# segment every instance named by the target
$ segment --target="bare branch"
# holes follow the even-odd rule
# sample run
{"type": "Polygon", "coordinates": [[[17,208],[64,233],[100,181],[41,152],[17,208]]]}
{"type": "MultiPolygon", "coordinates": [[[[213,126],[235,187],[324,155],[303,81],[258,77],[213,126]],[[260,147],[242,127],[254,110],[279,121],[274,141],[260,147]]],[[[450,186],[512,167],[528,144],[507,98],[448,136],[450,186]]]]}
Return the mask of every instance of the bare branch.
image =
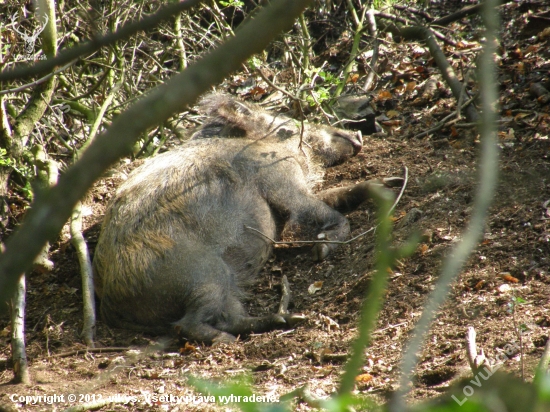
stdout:
{"type": "Polygon", "coordinates": [[[286,274],[282,276],[281,284],[282,294],[280,303],[278,311],[278,314],[288,314],[288,307],[290,300],[291,296],[290,287],[286,274]]]}
{"type": "Polygon", "coordinates": [[[47,75],[37,80],[18,87],[12,88],[13,89],[0,90],[0,95],[11,93],[16,93],[43,83],[52,77],[59,73],[63,71],[74,64],[77,61],[75,60],[70,62],[62,67],[47,75]]]}
{"type": "Polygon", "coordinates": [[[80,268],[82,284],[83,306],[83,324],[81,336],[88,347],[94,347],[94,341],[96,324],[95,307],[92,265],[87,245],[82,232],[82,203],[78,202],[73,211],[70,224],[71,242],[76,250],[80,268]]]}

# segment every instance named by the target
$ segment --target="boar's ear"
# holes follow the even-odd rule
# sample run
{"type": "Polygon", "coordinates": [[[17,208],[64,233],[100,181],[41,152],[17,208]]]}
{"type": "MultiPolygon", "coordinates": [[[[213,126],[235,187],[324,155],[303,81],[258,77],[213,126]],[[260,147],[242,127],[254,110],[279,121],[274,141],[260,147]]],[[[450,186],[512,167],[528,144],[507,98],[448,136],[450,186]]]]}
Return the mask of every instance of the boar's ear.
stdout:
{"type": "Polygon", "coordinates": [[[230,138],[240,138],[247,137],[254,129],[255,125],[252,120],[254,113],[252,108],[229,94],[219,93],[210,93],[203,97],[199,103],[199,111],[207,115],[207,118],[204,123],[191,137],[191,139],[211,138],[215,137],[230,138]]]}
{"type": "Polygon", "coordinates": [[[225,118],[221,117],[216,117],[209,120],[193,133],[190,139],[193,140],[208,138],[242,138],[247,137],[247,131],[243,126],[238,123],[232,122],[225,118]]]}

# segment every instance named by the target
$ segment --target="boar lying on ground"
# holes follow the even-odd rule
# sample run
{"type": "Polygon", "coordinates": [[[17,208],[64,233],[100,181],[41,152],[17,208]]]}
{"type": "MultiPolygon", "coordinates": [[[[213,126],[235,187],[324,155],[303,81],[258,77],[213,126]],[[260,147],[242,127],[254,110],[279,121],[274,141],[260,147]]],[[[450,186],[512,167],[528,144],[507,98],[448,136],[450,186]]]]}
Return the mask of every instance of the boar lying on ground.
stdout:
{"type": "MultiPolygon", "coordinates": [[[[226,94],[211,94],[201,100],[201,108],[208,116],[205,123],[185,145],[150,159],[134,171],[118,190],[107,210],[94,258],[96,291],[101,300],[101,312],[108,325],[160,334],[175,330],[187,339],[205,343],[233,341],[236,336],[291,326],[293,315],[248,316],[241,303],[247,285],[253,281],[270,255],[272,244],[262,236],[246,227],[254,228],[273,239],[279,238],[283,232],[294,238],[314,239],[320,234],[329,240],[345,240],[350,234],[349,224],[341,212],[350,211],[367,199],[370,186],[378,183],[371,181],[314,195],[309,188],[322,177],[322,168],[337,164],[358,153],[363,145],[360,135],[334,128],[304,124],[282,116],[275,116],[254,105],[245,104],[226,94]]],[[[335,248],[336,244],[316,244],[313,251],[315,259],[323,259],[335,248]]]]}

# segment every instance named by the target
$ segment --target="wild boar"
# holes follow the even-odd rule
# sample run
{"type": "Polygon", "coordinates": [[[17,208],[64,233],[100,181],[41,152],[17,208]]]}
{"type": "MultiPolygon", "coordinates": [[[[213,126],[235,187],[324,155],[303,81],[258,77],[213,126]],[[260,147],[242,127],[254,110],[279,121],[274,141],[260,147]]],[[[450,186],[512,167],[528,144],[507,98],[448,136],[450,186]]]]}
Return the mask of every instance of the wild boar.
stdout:
{"type": "MultiPolygon", "coordinates": [[[[344,240],[350,236],[349,222],[340,212],[354,209],[367,198],[372,181],[315,195],[310,188],[323,177],[323,168],[337,164],[358,153],[362,147],[361,135],[330,127],[298,122],[287,117],[271,114],[258,106],[244,103],[229,95],[213,93],[202,99],[200,107],[208,117],[203,126],[182,146],[149,159],[131,173],[115,194],[107,210],[94,257],[96,291],[101,300],[101,314],[110,326],[161,334],[174,330],[189,340],[207,343],[233,341],[236,336],[291,326],[294,316],[276,314],[260,317],[248,316],[242,304],[246,289],[253,282],[272,251],[272,244],[251,227],[275,240],[284,233],[294,238],[319,237],[330,240],[344,240]]],[[[315,259],[323,259],[338,245],[318,242],[313,251],[315,259]]]]}

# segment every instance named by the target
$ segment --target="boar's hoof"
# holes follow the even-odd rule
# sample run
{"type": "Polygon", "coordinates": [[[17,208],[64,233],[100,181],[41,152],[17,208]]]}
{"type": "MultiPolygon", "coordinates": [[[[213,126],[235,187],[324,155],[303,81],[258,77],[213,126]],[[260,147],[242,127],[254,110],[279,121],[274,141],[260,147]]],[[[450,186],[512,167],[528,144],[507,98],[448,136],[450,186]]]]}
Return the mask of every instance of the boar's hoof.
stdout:
{"type": "Polygon", "coordinates": [[[224,332],[220,332],[212,341],[212,346],[219,344],[230,344],[236,341],[237,339],[236,337],[228,333],[224,332]]]}
{"type": "Polygon", "coordinates": [[[325,259],[329,254],[331,250],[329,244],[325,243],[316,243],[312,249],[312,257],[314,261],[321,261],[325,259]]]}
{"type": "Polygon", "coordinates": [[[293,328],[308,318],[304,315],[300,314],[288,313],[284,314],[278,313],[270,316],[272,324],[272,329],[289,329],[293,328]]]}
{"type": "Polygon", "coordinates": [[[402,187],[404,182],[404,179],[400,177],[390,177],[388,178],[383,178],[382,180],[383,184],[387,187],[402,187]]]}
{"type": "Polygon", "coordinates": [[[302,314],[284,314],[283,316],[285,320],[288,327],[292,328],[308,319],[306,316],[302,314]]]}

